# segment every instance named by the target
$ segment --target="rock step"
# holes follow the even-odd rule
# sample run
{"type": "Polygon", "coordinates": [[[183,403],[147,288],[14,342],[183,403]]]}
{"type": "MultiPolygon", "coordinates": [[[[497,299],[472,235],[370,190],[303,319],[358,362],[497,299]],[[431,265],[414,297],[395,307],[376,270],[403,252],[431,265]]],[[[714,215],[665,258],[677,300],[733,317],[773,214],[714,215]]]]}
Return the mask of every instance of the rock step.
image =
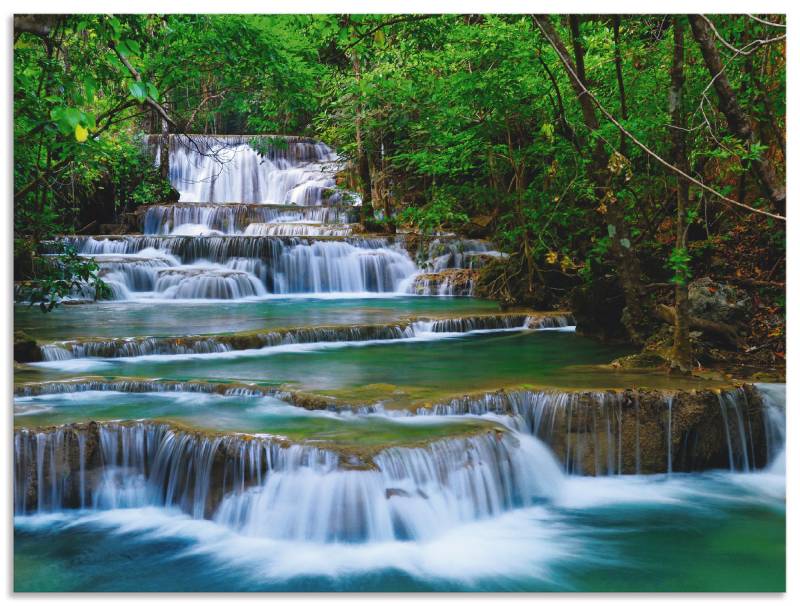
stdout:
{"type": "Polygon", "coordinates": [[[113,358],[152,355],[206,354],[255,349],[266,347],[299,343],[334,342],[349,342],[406,339],[426,333],[465,333],[478,330],[531,329],[566,327],[571,325],[572,319],[569,314],[527,314],[522,313],[443,318],[425,318],[419,317],[387,325],[351,325],[291,328],[216,335],[192,335],[173,337],[135,337],[104,339],[86,339],[62,341],[40,345],[43,360],[59,360],[90,357],[113,358]]]}

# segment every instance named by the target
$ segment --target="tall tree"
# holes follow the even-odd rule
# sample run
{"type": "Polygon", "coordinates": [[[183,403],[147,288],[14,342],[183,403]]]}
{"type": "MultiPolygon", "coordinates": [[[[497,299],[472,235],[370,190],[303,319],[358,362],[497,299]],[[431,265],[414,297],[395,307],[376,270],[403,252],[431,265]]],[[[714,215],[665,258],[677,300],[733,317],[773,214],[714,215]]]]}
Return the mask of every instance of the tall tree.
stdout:
{"type": "MultiPolygon", "coordinates": [[[[676,198],[677,204],[675,233],[676,243],[671,257],[675,274],[673,278],[675,285],[675,313],[673,346],[670,363],[671,371],[678,373],[691,373],[692,353],[689,337],[689,303],[688,299],[689,259],[686,242],[687,230],[685,222],[689,198],[689,184],[684,178],[676,177],[676,198]]],[[[672,147],[671,162],[687,174],[689,170],[686,145],[686,124],[683,100],[684,77],[684,25],[682,16],[674,16],[673,21],[673,54],[670,74],[671,82],[669,91],[670,135],[672,147]]]]}

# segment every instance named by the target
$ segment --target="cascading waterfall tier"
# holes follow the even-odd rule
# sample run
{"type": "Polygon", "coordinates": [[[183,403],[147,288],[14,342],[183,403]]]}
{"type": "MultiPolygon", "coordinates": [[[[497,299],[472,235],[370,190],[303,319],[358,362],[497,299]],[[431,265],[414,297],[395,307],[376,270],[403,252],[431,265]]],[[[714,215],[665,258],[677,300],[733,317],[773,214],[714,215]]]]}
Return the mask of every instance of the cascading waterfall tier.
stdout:
{"type": "Polygon", "coordinates": [[[17,429],[14,437],[15,459],[14,498],[16,515],[80,508],[110,509],[151,505],[179,508],[196,518],[209,518],[249,536],[266,536],[278,539],[326,542],[355,542],[425,539],[440,533],[444,528],[531,504],[555,494],[562,475],[549,451],[534,438],[495,431],[436,441],[421,447],[394,447],[379,452],[367,461],[355,461],[331,451],[267,436],[209,434],[151,422],[73,424],[44,430],[17,429]]]}
{"type": "Polygon", "coordinates": [[[717,468],[744,471],[765,467],[776,455],[767,445],[767,435],[776,435],[778,423],[771,417],[758,390],[746,385],[718,392],[709,390],[667,392],[652,390],[634,390],[599,392],[503,391],[474,397],[468,396],[417,410],[417,414],[451,415],[499,413],[509,416],[507,423],[515,429],[533,434],[552,448],[567,474],[600,475],[641,473],[686,472],[717,468]]]}
{"type": "Polygon", "coordinates": [[[481,240],[454,238],[437,238],[431,241],[427,247],[419,247],[417,257],[417,264],[429,273],[437,274],[446,270],[465,269],[477,269],[483,266],[488,259],[505,256],[492,248],[489,242],[481,240]]]}
{"type": "MultiPolygon", "coordinates": [[[[336,189],[336,173],[344,168],[335,152],[324,143],[301,137],[258,135],[170,135],[169,140],[169,180],[180,193],[180,202],[226,203],[236,202],[306,205],[310,206],[340,202],[343,194],[336,189]]],[[[148,137],[148,146],[155,151],[155,163],[160,161],[160,135],[148,137]]]]}
{"type": "MultiPolygon", "coordinates": [[[[402,292],[417,269],[402,245],[385,238],[311,238],[242,235],[238,236],[127,236],[98,238],[78,236],[63,238],[82,255],[166,255],[176,257],[183,266],[152,267],[152,298],[237,298],[267,294],[402,292]]],[[[105,270],[102,257],[97,260],[108,279],[122,289],[131,282],[142,283],[143,279],[123,275],[115,282],[114,276],[146,270],[146,265],[114,264],[113,269],[105,270]]],[[[124,288],[125,298],[137,298],[124,288]]]]}
{"type": "Polygon", "coordinates": [[[538,329],[570,326],[574,322],[569,314],[556,314],[537,316],[522,314],[510,314],[437,319],[420,318],[389,325],[334,326],[283,329],[259,332],[234,333],[214,336],[194,335],[175,337],[138,337],[61,341],[40,346],[43,360],[52,361],[79,358],[112,358],[161,355],[209,354],[303,343],[377,341],[407,339],[431,333],[462,333],[487,330],[538,329]]]}
{"type": "Polygon", "coordinates": [[[85,377],[85,378],[22,384],[15,387],[14,392],[15,397],[28,397],[46,395],[101,391],[131,393],[156,393],[171,392],[216,394],[228,396],[249,396],[258,397],[267,395],[284,399],[289,393],[268,386],[190,381],[181,381],[138,379],[112,379],[85,377]]]}
{"type": "Polygon", "coordinates": [[[488,242],[480,240],[449,238],[435,238],[426,246],[417,247],[416,263],[423,270],[414,279],[410,287],[411,292],[418,295],[433,296],[473,296],[478,275],[477,270],[483,267],[489,259],[504,256],[503,254],[493,250],[488,242]]]}
{"type": "Polygon", "coordinates": [[[281,223],[251,223],[246,229],[244,235],[267,236],[305,236],[338,237],[350,236],[355,232],[355,227],[350,224],[342,224],[334,226],[323,226],[306,223],[294,223],[285,222],[281,223]]]}
{"type": "Polygon", "coordinates": [[[477,275],[474,269],[453,269],[442,271],[438,273],[421,273],[416,276],[412,284],[411,289],[414,294],[428,296],[473,296],[477,275]]]}
{"type": "MultiPolygon", "coordinates": [[[[70,236],[41,244],[42,254],[61,254],[65,245],[96,259],[113,299],[241,299],[272,295],[331,293],[389,293],[446,296],[472,296],[478,269],[497,253],[484,241],[441,236],[416,248],[416,264],[408,253],[405,238],[358,237],[357,196],[336,189],[335,174],[344,167],[333,150],[324,144],[307,138],[264,135],[169,135],[170,179],[181,194],[179,203],[142,206],[127,223],[139,225],[144,235],[100,236],[70,236]]],[[[154,135],[147,138],[147,145],[157,156],[162,150],[163,137],[154,135]]],[[[89,288],[71,294],[72,298],[95,299],[89,288]]]]}
{"type": "Polygon", "coordinates": [[[357,214],[352,208],[323,206],[286,206],[246,204],[222,204],[176,203],[165,205],[146,205],[139,214],[140,228],[145,235],[169,235],[186,226],[200,226],[208,231],[216,231],[230,235],[245,233],[250,224],[270,224],[293,223],[316,224],[326,227],[356,222],[357,214]]]}

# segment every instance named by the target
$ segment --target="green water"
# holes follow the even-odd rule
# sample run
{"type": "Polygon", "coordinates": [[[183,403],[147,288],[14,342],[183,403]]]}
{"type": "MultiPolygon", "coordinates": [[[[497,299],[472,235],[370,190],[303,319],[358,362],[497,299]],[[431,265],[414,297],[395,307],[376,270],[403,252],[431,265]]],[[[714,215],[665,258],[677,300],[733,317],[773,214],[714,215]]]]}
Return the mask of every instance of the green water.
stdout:
{"type": "Polygon", "coordinates": [[[499,427],[487,420],[438,417],[387,418],[383,416],[305,410],[270,397],[243,397],[196,393],[153,393],[82,392],[21,398],[15,400],[15,427],[43,427],[77,422],[140,419],[160,420],[212,431],[269,434],[284,437],[294,442],[312,443],[330,448],[374,450],[393,446],[423,444],[436,439],[466,435],[499,427]]]}
{"type": "Polygon", "coordinates": [[[584,366],[604,364],[630,350],[596,342],[570,332],[545,330],[480,334],[439,339],[339,345],[319,344],[291,346],[200,356],[159,356],[99,360],[81,359],[32,365],[17,380],[36,381],[90,375],[114,377],[147,377],[178,380],[202,379],[220,381],[268,383],[320,394],[334,395],[347,402],[402,401],[434,399],[475,391],[497,389],[505,386],[606,387],[624,387],[661,380],[660,376],[640,375],[588,368],[584,366]]]}
{"type": "Polygon", "coordinates": [[[500,306],[495,302],[459,297],[448,298],[403,296],[352,299],[278,298],[260,301],[234,302],[160,302],[156,303],[131,301],[85,305],[64,305],[45,315],[37,308],[19,304],[14,307],[15,330],[23,330],[36,339],[42,341],[66,340],[82,337],[176,336],[194,334],[208,334],[306,326],[372,324],[391,323],[412,315],[465,315],[498,312],[500,306]]]}
{"type": "MultiPolygon", "coordinates": [[[[535,504],[428,534],[424,540],[376,542],[358,544],[275,540],[242,534],[214,520],[193,520],[180,512],[162,507],[73,511],[17,517],[14,526],[14,586],[16,591],[779,591],[785,588],[785,473],[779,469],[756,473],[706,473],[598,478],[552,477],[552,491],[535,504]]],[[[604,365],[631,350],[582,338],[573,332],[544,330],[489,333],[377,343],[300,345],[202,356],[159,356],[102,360],[80,359],[16,367],[15,381],[78,379],[87,375],[274,385],[336,398],[341,404],[382,403],[386,408],[423,405],[467,393],[509,388],[591,389],[645,387],[666,389],[715,387],[721,384],[706,380],[678,380],[664,374],[615,371],[604,365]]],[[[502,429],[489,417],[411,417],[308,411],[269,397],[241,397],[194,393],[154,393],[81,392],[15,399],[15,427],[43,427],[78,421],[152,419],[218,432],[263,433],[341,451],[365,462],[378,450],[393,446],[420,446],[432,440],[502,429]]],[[[16,325],[43,341],[89,336],[175,335],[228,332],[299,326],[394,322],[410,315],[465,315],[497,312],[495,304],[476,300],[400,297],[367,299],[278,299],[262,302],[158,305],[134,303],[65,307],[49,315],[17,306],[16,325]]],[[[358,468],[341,474],[370,473],[358,468]]],[[[438,504],[436,492],[424,497],[438,504]]]]}
{"type": "Polygon", "coordinates": [[[365,546],[305,544],[242,539],[215,528],[214,524],[154,510],[89,513],[19,521],[15,529],[14,588],[18,591],[594,591],[681,591],[704,592],[734,591],[785,592],[785,509],[781,500],[764,495],[755,485],[769,477],[742,484],[735,474],[694,474],[686,476],[627,479],[568,479],[563,499],[473,524],[425,544],[395,543],[365,546]],[[327,574],[312,573],[320,558],[333,560],[327,574]],[[296,563],[289,569],[280,565],[287,560],[296,563]]]}

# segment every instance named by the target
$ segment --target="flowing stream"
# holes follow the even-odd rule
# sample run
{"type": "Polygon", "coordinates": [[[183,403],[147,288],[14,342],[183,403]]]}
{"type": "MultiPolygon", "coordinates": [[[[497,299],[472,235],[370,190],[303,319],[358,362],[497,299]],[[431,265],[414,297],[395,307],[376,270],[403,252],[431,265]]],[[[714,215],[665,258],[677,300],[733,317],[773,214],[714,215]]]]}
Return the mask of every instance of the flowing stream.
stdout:
{"type": "Polygon", "coordinates": [[[81,293],[47,316],[18,304],[14,322],[37,340],[39,358],[16,367],[14,403],[14,570],[16,591],[339,591],[730,590],[781,591],[785,585],[785,384],[740,385],[608,369],[608,362],[630,350],[580,337],[568,312],[501,311],[495,303],[467,297],[477,266],[498,254],[487,242],[440,236],[409,251],[406,237],[361,234],[355,221],[359,199],[335,186],[343,165],[332,148],[297,137],[189,136],[170,140],[170,177],[181,201],[140,209],[140,234],[65,237],[79,253],[96,259],[115,300],[81,304],[81,293]]]}

